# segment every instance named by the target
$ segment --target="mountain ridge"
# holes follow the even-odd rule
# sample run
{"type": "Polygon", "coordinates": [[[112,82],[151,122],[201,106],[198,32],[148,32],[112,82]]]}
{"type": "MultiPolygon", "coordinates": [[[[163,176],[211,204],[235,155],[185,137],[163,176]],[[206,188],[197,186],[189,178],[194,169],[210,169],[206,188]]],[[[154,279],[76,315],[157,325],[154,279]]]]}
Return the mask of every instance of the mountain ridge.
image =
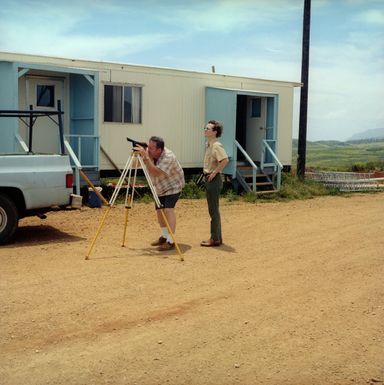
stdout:
{"type": "Polygon", "coordinates": [[[361,140],[366,139],[384,139],[384,128],[377,128],[375,129],[369,129],[355,134],[350,137],[347,141],[361,140]]]}

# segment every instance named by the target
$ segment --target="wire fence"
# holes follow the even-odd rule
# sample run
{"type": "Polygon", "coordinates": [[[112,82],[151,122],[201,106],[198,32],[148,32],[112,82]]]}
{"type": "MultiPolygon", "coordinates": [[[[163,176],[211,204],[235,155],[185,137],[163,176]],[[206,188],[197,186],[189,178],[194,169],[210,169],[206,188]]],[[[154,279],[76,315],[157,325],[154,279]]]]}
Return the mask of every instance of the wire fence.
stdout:
{"type": "Polygon", "coordinates": [[[312,172],[306,172],[306,178],[317,181],[328,187],[347,192],[360,191],[377,191],[384,190],[384,173],[382,172],[361,173],[355,172],[341,172],[319,171],[314,171],[312,172]]]}

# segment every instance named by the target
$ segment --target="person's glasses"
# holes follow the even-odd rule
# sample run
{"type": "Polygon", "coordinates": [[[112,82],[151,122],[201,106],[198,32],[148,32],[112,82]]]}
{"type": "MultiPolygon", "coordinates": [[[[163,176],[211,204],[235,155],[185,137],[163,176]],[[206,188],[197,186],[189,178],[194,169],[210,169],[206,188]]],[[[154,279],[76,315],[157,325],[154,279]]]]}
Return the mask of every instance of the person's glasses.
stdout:
{"type": "Polygon", "coordinates": [[[207,131],[213,131],[213,129],[211,128],[205,127],[204,130],[207,131]]]}

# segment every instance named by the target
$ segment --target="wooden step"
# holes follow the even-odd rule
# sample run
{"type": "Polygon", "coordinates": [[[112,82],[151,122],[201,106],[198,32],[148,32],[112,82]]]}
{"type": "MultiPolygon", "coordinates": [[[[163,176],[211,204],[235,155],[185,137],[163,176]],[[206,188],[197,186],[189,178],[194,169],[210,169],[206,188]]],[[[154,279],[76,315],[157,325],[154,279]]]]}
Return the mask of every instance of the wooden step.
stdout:
{"type": "Polygon", "coordinates": [[[261,194],[265,194],[276,193],[279,191],[274,189],[272,190],[268,190],[256,191],[256,194],[260,195],[261,194]]]}
{"type": "MultiPolygon", "coordinates": [[[[245,178],[249,177],[253,177],[253,174],[252,173],[246,174],[245,173],[241,173],[241,176],[245,178]]],[[[255,177],[259,178],[263,177],[267,177],[267,175],[263,174],[259,174],[261,173],[255,175],[257,176],[255,177]]]]}

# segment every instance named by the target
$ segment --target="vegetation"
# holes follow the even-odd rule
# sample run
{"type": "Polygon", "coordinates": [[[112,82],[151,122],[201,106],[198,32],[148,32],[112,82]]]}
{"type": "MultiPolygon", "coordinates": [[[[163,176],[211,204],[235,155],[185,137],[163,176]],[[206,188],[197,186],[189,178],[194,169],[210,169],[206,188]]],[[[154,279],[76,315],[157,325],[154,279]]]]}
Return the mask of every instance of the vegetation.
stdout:
{"type": "MultiPolygon", "coordinates": [[[[227,202],[243,201],[252,203],[270,201],[285,201],[301,199],[309,199],[318,196],[341,194],[338,191],[330,189],[315,181],[309,180],[301,180],[290,173],[283,173],[282,178],[282,186],[279,192],[266,194],[241,193],[239,194],[234,191],[230,182],[225,182],[223,188],[221,195],[227,202]]],[[[195,178],[191,178],[187,183],[181,194],[181,199],[200,199],[205,198],[205,190],[203,184],[197,184],[195,178]]],[[[152,203],[153,199],[149,190],[145,194],[140,197],[137,196],[135,199],[141,202],[152,203]]]]}
{"type": "Polygon", "coordinates": [[[307,199],[313,198],[319,196],[342,194],[336,190],[328,188],[318,182],[311,180],[302,180],[296,176],[289,173],[282,173],[282,183],[280,191],[276,192],[277,193],[262,194],[244,193],[241,197],[244,201],[249,202],[278,201],[283,201],[307,199]]]}
{"type": "MultiPolygon", "coordinates": [[[[307,142],[306,161],[307,169],[314,169],[326,171],[348,171],[359,172],[384,171],[384,139],[379,140],[352,141],[348,142],[330,141],[307,142]]],[[[320,183],[312,180],[302,180],[290,173],[283,173],[281,190],[276,193],[263,194],[243,193],[239,194],[234,191],[230,182],[225,182],[221,195],[228,202],[241,201],[250,202],[283,201],[302,199],[309,199],[318,196],[344,194],[324,186],[320,183]]],[[[181,199],[200,199],[205,198],[205,191],[203,183],[198,181],[198,175],[186,176],[186,184],[181,195],[181,199]]],[[[141,187],[135,194],[135,200],[147,203],[153,203],[153,198],[149,187],[141,187]]],[[[292,164],[294,168],[297,161],[297,140],[293,140],[293,157],[292,164]]],[[[122,188],[116,203],[124,203],[126,190],[122,188]]],[[[106,186],[110,183],[117,183],[118,178],[102,180],[102,185],[106,186]]],[[[136,183],[147,185],[145,178],[140,176],[136,183]]],[[[111,193],[107,194],[103,193],[110,197],[111,193]]]]}
{"type": "MultiPolygon", "coordinates": [[[[306,153],[306,165],[307,169],[317,169],[327,171],[358,171],[365,172],[379,170],[384,170],[384,139],[377,139],[375,140],[341,142],[335,141],[327,141],[307,142],[306,153]]],[[[294,167],[297,162],[297,140],[293,140],[293,146],[292,163],[294,167]]]]}

